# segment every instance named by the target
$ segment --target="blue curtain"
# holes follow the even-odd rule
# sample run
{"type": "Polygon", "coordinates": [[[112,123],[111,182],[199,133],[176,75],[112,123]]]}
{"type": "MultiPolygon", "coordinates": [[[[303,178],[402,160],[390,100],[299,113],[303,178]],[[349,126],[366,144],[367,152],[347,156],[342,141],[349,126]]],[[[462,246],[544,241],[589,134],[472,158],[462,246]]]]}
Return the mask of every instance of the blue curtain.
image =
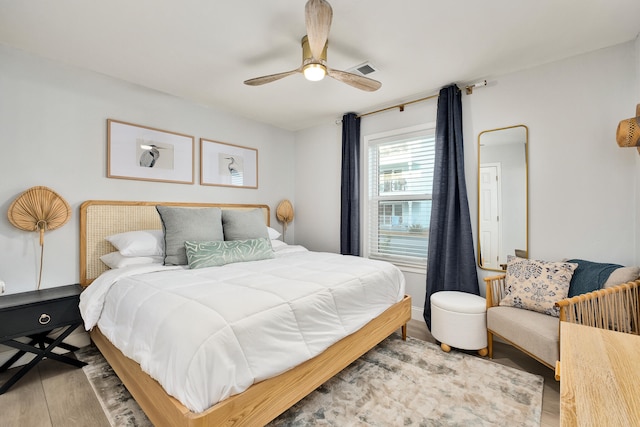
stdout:
{"type": "Polygon", "coordinates": [[[430,297],[434,292],[445,290],[462,291],[478,295],[479,291],[465,179],[462,122],[461,92],[455,84],[441,89],[438,100],[436,130],[435,163],[428,249],[428,258],[424,318],[430,330],[431,322],[430,297]]]}
{"type": "Polygon", "coordinates": [[[341,254],[360,256],[360,119],[354,112],[343,115],[342,124],[342,165],[341,188],[341,209],[340,248],[341,254]]]}

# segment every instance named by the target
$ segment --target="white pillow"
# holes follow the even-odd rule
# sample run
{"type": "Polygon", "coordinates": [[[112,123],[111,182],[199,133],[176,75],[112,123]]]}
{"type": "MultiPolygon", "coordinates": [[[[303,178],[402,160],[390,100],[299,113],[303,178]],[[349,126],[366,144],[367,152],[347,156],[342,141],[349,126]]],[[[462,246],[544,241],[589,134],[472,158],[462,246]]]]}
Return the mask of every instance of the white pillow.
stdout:
{"type": "Polygon", "coordinates": [[[281,236],[281,233],[274,229],[270,227],[268,227],[268,231],[269,239],[274,240],[281,236]]]}
{"type": "Polygon", "coordinates": [[[273,240],[271,241],[272,247],[275,250],[285,246],[289,246],[284,242],[279,240],[273,240]]]}
{"type": "Polygon", "coordinates": [[[622,267],[617,269],[612,272],[606,282],[604,283],[603,288],[613,287],[621,284],[637,280],[640,276],[640,267],[635,266],[631,267],[622,267]]]}
{"type": "Polygon", "coordinates": [[[126,232],[108,236],[105,239],[111,243],[123,256],[143,257],[154,256],[164,256],[164,236],[162,230],[141,230],[137,231],[126,232]]]}
{"type": "Polygon", "coordinates": [[[105,263],[109,268],[114,269],[121,268],[132,265],[155,264],[153,263],[162,264],[163,262],[163,256],[132,257],[123,256],[120,252],[115,251],[104,255],[100,257],[101,261],[105,263]]]}

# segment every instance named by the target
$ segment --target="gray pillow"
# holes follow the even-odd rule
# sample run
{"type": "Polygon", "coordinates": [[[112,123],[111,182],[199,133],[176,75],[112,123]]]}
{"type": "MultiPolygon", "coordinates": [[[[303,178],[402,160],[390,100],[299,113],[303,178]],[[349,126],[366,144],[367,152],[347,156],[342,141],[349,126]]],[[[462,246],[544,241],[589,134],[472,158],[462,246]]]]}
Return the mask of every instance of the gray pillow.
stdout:
{"type": "Polygon", "coordinates": [[[222,209],[222,223],[224,234],[224,240],[230,241],[233,240],[242,240],[264,238],[269,239],[268,229],[264,219],[264,215],[261,209],[243,210],[232,210],[222,209]]]}
{"type": "Polygon", "coordinates": [[[221,208],[189,208],[166,206],[155,206],[161,218],[164,232],[165,246],[164,265],[188,265],[185,247],[186,240],[195,241],[220,241],[224,240],[221,218],[221,208]]]}

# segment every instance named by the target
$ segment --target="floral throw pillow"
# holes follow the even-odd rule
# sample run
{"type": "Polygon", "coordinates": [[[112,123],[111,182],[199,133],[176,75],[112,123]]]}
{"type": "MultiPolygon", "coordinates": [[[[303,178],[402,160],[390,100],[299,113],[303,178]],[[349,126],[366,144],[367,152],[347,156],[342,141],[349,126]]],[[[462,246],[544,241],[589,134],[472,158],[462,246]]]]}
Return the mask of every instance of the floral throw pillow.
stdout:
{"type": "Polygon", "coordinates": [[[578,264],[565,262],[553,262],[525,259],[512,256],[507,257],[506,285],[507,294],[500,302],[500,306],[510,306],[539,312],[559,318],[559,310],[554,303],[567,297],[571,278],[578,264]]]}

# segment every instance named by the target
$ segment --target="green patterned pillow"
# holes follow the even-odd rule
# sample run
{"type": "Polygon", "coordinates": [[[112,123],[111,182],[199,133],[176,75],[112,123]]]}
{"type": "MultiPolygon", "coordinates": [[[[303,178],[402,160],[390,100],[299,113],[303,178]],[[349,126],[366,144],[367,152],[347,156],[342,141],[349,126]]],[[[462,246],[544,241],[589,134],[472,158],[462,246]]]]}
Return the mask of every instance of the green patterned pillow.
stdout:
{"type": "Polygon", "coordinates": [[[220,266],[231,263],[249,261],[254,261],[274,258],[274,252],[268,238],[260,238],[256,239],[225,241],[185,241],[185,247],[189,265],[192,269],[216,266],[220,266]]]}
{"type": "Polygon", "coordinates": [[[526,259],[508,256],[507,260],[506,285],[507,294],[500,302],[500,306],[510,306],[539,312],[559,318],[559,309],[554,303],[567,297],[571,279],[578,264],[565,262],[551,262],[526,259]]]}

